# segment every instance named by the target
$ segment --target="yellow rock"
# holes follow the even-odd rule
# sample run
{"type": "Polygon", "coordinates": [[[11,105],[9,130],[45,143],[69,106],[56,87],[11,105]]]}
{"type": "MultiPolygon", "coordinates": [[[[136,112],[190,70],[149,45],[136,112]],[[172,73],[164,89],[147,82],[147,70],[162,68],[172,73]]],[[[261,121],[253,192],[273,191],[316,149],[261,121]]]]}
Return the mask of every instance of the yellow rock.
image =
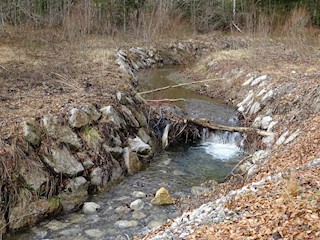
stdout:
{"type": "Polygon", "coordinates": [[[175,203],[175,199],[171,196],[168,190],[163,187],[161,187],[156,193],[155,197],[151,200],[151,203],[154,205],[168,205],[173,204],[175,203]]]}

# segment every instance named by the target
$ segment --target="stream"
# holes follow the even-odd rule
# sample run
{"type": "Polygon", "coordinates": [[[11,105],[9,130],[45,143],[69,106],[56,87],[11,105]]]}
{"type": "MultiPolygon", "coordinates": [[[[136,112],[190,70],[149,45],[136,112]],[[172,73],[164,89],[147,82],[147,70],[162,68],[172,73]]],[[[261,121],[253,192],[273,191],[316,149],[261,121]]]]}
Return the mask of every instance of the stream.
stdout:
{"type": "MultiPolygon", "coordinates": [[[[68,239],[107,239],[126,240],[151,230],[163,224],[169,219],[179,216],[181,212],[175,205],[163,206],[154,206],[149,202],[160,187],[168,188],[175,198],[181,198],[198,194],[206,189],[199,186],[206,181],[211,180],[222,182],[224,178],[238,162],[243,154],[241,147],[241,134],[237,133],[204,131],[199,142],[189,145],[178,143],[157,154],[146,169],[133,176],[127,178],[107,192],[95,195],[89,200],[101,205],[100,211],[95,214],[87,215],[80,211],[59,216],[53,220],[47,220],[9,239],[23,240],[28,239],[45,239],[49,240],[68,239]],[[133,211],[129,208],[131,202],[140,199],[145,203],[141,210],[133,211]]],[[[150,99],[173,98],[183,98],[187,101],[178,102],[177,106],[183,109],[191,116],[206,118],[225,125],[238,125],[237,112],[233,109],[228,107],[220,101],[203,96],[188,88],[176,88],[147,95],[150,99]]],[[[161,68],[146,71],[139,79],[141,89],[153,89],[173,84],[180,78],[176,68],[161,68]]]]}

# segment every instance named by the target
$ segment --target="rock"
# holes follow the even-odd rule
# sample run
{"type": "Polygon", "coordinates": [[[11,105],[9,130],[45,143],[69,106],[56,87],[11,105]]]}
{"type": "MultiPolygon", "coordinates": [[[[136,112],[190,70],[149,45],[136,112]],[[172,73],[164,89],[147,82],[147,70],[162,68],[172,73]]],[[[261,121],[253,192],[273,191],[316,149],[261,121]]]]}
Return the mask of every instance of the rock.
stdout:
{"type": "Polygon", "coordinates": [[[261,103],[265,105],[272,97],[273,97],[274,93],[272,89],[270,90],[262,97],[261,102],[261,103]]]}
{"type": "Polygon", "coordinates": [[[30,144],[36,146],[40,145],[41,139],[41,132],[39,128],[34,121],[30,120],[31,121],[24,121],[21,123],[22,129],[23,127],[23,132],[25,140],[30,144]]]}
{"type": "Polygon", "coordinates": [[[254,79],[254,77],[251,77],[243,83],[242,86],[247,86],[251,84],[251,83],[254,79]]]}
{"type": "Polygon", "coordinates": [[[144,206],[144,202],[140,199],[138,199],[136,200],[132,202],[131,201],[130,207],[132,210],[137,211],[142,210],[144,206]]]}
{"type": "Polygon", "coordinates": [[[270,78],[266,75],[263,75],[257,78],[251,82],[250,86],[254,86],[260,83],[269,79],[270,78]]]}
{"type": "Polygon", "coordinates": [[[139,128],[140,124],[139,123],[132,112],[129,108],[123,105],[121,105],[121,110],[124,116],[127,121],[128,124],[133,127],[139,128]]]}
{"type": "Polygon", "coordinates": [[[269,126],[272,120],[272,117],[270,116],[266,116],[262,118],[261,123],[261,128],[265,130],[268,129],[269,126]]]}
{"type": "Polygon", "coordinates": [[[288,137],[284,142],[284,144],[287,144],[293,141],[300,133],[300,129],[298,129],[288,137]]]}
{"type": "Polygon", "coordinates": [[[118,160],[122,157],[123,153],[123,148],[117,146],[115,147],[111,147],[105,144],[102,145],[104,146],[102,146],[104,150],[108,153],[112,153],[111,154],[114,158],[118,160]]]}
{"type": "Polygon", "coordinates": [[[72,108],[70,112],[69,123],[72,127],[79,128],[88,124],[90,120],[88,115],[82,110],[76,108],[72,108]]]}
{"type": "Polygon", "coordinates": [[[85,178],[81,176],[74,179],[71,179],[70,181],[66,186],[63,192],[62,192],[58,195],[64,211],[70,211],[74,209],[80,205],[87,200],[88,196],[88,190],[89,184],[85,178]]]}
{"type": "Polygon", "coordinates": [[[67,238],[68,239],[67,237],[72,237],[73,239],[75,238],[79,239],[75,236],[78,235],[81,231],[81,229],[77,228],[67,228],[67,229],[59,231],[59,235],[65,236],[62,238],[65,239],[67,238]]]}
{"type": "Polygon", "coordinates": [[[85,233],[90,237],[98,239],[101,239],[102,235],[103,237],[103,232],[102,232],[98,229],[87,229],[89,230],[85,230],[85,233]]]}
{"type": "Polygon", "coordinates": [[[153,230],[161,226],[167,222],[164,220],[153,220],[151,221],[147,224],[148,228],[152,229],[153,230]]]}
{"type": "Polygon", "coordinates": [[[251,89],[248,94],[243,101],[236,105],[239,107],[244,106],[249,102],[250,102],[251,98],[252,100],[254,96],[254,93],[251,89]]]}
{"type": "Polygon", "coordinates": [[[125,214],[130,212],[131,210],[129,207],[125,206],[120,206],[116,208],[115,211],[115,212],[120,213],[124,213],[125,214]]]}
{"type": "Polygon", "coordinates": [[[139,129],[137,134],[140,139],[145,143],[148,144],[151,139],[151,138],[146,132],[144,128],[141,128],[139,129]]]}
{"type": "Polygon", "coordinates": [[[244,162],[244,163],[240,165],[239,169],[240,173],[244,173],[247,172],[251,167],[252,169],[253,164],[247,161],[244,162]]]}
{"type": "Polygon", "coordinates": [[[257,113],[261,108],[261,106],[259,102],[254,102],[249,111],[249,115],[251,115],[257,113]]]}
{"type": "Polygon", "coordinates": [[[145,116],[142,111],[138,111],[136,107],[134,106],[130,106],[130,108],[131,112],[132,112],[139,123],[140,126],[142,127],[146,127],[147,125],[147,120],[145,116]]]}
{"type": "Polygon", "coordinates": [[[116,110],[111,106],[106,106],[108,107],[101,108],[100,110],[102,113],[103,119],[108,122],[112,124],[116,129],[119,129],[125,126],[126,125],[125,121],[121,118],[116,110]]]}
{"type": "Polygon", "coordinates": [[[128,221],[126,220],[121,220],[116,222],[115,221],[115,226],[117,226],[119,228],[129,228],[138,226],[139,222],[135,220],[128,221]]]}
{"type": "Polygon", "coordinates": [[[191,193],[196,196],[199,196],[210,191],[210,188],[206,187],[197,186],[193,186],[191,189],[191,193]]]}
{"type": "Polygon", "coordinates": [[[116,94],[116,97],[119,103],[123,105],[125,105],[129,103],[125,95],[122,93],[118,91],[116,94]]]}
{"type": "Polygon", "coordinates": [[[140,211],[134,211],[132,215],[132,218],[138,220],[140,220],[146,218],[146,214],[140,211]]]}
{"type": "Polygon", "coordinates": [[[63,125],[59,122],[58,117],[54,116],[45,116],[43,119],[43,123],[49,136],[61,143],[66,143],[77,148],[81,148],[81,144],[80,139],[77,135],[77,134],[73,132],[69,126],[63,125]]]}
{"type": "Polygon", "coordinates": [[[51,220],[51,221],[44,225],[44,226],[50,230],[55,231],[60,230],[68,226],[69,225],[71,224],[67,222],[64,222],[56,220],[51,220]]]}
{"type": "Polygon", "coordinates": [[[108,182],[109,174],[110,173],[106,170],[104,170],[100,167],[96,167],[98,168],[93,169],[91,173],[90,174],[90,183],[94,186],[106,186],[108,182]]]}
{"type": "Polygon", "coordinates": [[[29,201],[31,198],[31,194],[28,190],[24,189],[20,189],[20,192],[18,197],[19,201],[14,207],[11,207],[9,215],[9,228],[12,230],[18,229],[26,226],[34,224],[44,217],[49,215],[57,211],[60,207],[59,199],[55,198],[53,200],[49,200],[42,199],[34,201],[29,201]]]}
{"type": "Polygon", "coordinates": [[[135,153],[128,149],[130,148],[124,148],[123,156],[125,163],[125,165],[127,169],[129,175],[132,175],[136,173],[142,169],[142,164],[139,159],[136,153],[135,153]]]}
{"type": "Polygon", "coordinates": [[[175,199],[171,196],[168,190],[163,187],[161,187],[156,193],[155,198],[152,199],[151,202],[154,205],[168,205],[173,204],[175,203],[175,199]]]}
{"type": "Polygon", "coordinates": [[[306,163],[306,167],[309,168],[314,168],[319,166],[320,164],[320,158],[318,158],[311,160],[307,165],[306,163]]]}
{"type": "Polygon", "coordinates": [[[272,121],[269,125],[267,131],[268,132],[272,132],[273,128],[278,122],[279,121],[272,121]]]}
{"type": "Polygon", "coordinates": [[[92,202],[85,202],[82,209],[83,213],[88,214],[94,214],[100,210],[101,206],[99,204],[92,202]]]}
{"type": "Polygon", "coordinates": [[[289,133],[289,131],[285,131],[278,139],[276,142],[276,145],[281,145],[283,142],[284,144],[284,142],[286,138],[289,133]]]}
{"type": "Polygon", "coordinates": [[[119,177],[120,179],[123,173],[123,169],[121,167],[120,163],[116,160],[112,158],[112,167],[110,181],[115,181],[119,179],[119,177]]]}
{"type": "Polygon", "coordinates": [[[112,132],[114,133],[110,134],[111,139],[113,144],[116,146],[122,146],[122,142],[120,136],[116,133],[112,132]]]}
{"type": "Polygon", "coordinates": [[[94,163],[90,160],[86,160],[82,163],[83,165],[86,170],[90,170],[94,165],[94,163]]]}
{"type": "Polygon", "coordinates": [[[99,119],[101,116],[101,114],[93,105],[89,104],[83,107],[82,108],[83,111],[88,115],[89,119],[89,123],[95,122],[95,121],[99,120],[99,119]]]}
{"type": "Polygon", "coordinates": [[[31,166],[22,161],[18,163],[19,167],[18,170],[20,175],[23,179],[28,187],[39,193],[42,193],[46,186],[46,185],[49,181],[50,177],[48,172],[44,171],[45,167],[43,164],[39,163],[36,164],[31,166]]]}
{"type": "Polygon", "coordinates": [[[266,146],[271,147],[275,140],[275,134],[273,133],[270,135],[262,138],[262,143],[266,144],[266,146]]]}
{"type": "Polygon", "coordinates": [[[268,91],[264,88],[255,96],[260,97],[268,91]]]}
{"type": "Polygon", "coordinates": [[[254,121],[252,125],[254,128],[260,128],[261,127],[261,123],[262,117],[261,116],[257,116],[254,121]]]}
{"type": "Polygon", "coordinates": [[[137,137],[133,139],[132,138],[128,138],[128,142],[129,146],[132,151],[142,155],[147,155],[151,154],[152,150],[150,146],[144,142],[138,137],[137,137]]]}
{"type": "Polygon", "coordinates": [[[136,95],[135,93],[135,98],[138,103],[142,104],[146,104],[147,102],[147,100],[140,95],[142,94],[137,93],[136,95]]]}
{"type": "Polygon", "coordinates": [[[188,175],[186,173],[179,170],[174,170],[173,173],[173,175],[178,176],[183,176],[188,175]]]}
{"type": "Polygon", "coordinates": [[[51,155],[47,156],[44,157],[44,160],[46,164],[47,164],[58,174],[62,173],[72,177],[78,174],[84,170],[84,168],[80,162],[70,153],[68,149],[64,146],[63,149],[57,148],[52,148],[51,151],[51,155]]]}
{"type": "Polygon", "coordinates": [[[139,191],[134,191],[131,195],[136,198],[143,198],[147,197],[147,194],[143,192],[139,191]]]}
{"type": "Polygon", "coordinates": [[[260,151],[256,151],[252,156],[252,160],[251,160],[253,164],[257,164],[259,165],[265,163],[270,153],[268,151],[264,150],[258,150],[260,151]]]}

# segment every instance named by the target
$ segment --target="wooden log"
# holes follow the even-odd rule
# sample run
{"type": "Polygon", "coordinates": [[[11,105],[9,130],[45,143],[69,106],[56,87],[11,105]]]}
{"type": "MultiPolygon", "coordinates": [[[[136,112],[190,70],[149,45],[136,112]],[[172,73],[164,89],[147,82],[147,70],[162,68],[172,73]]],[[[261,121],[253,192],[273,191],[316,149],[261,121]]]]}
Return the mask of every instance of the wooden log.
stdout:
{"type": "Polygon", "coordinates": [[[189,85],[197,84],[206,82],[217,81],[223,79],[221,78],[216,78],[214,79],[206,79],[204,80],[191,82],[187,83],[183,83],[175,85],[171,85],[155,89],[147,91],[136,93],[140,95],[144,94],[147,94],[160,91],[167,90],[167,89],[181,87],[189,85]]]}
{"type": "Polygon", "coordinates": [[[158,101],[158,103],[165,102],[175,102],[182,101],[186,101],[186,99],[182,98],[178,98],[176,99],[163,99],[151,100],[147,100],[147,102],[153,102],[157,103],[158,101]]]}
{"type": "Polygon", "coordinates": [[[194,124],[208,128],[213,130],[217,130],[235,132],[248,132],[252,131],[262,136],[269,136],[273,134],[271,132],[263,131],[259,129],[247,127],[230,126],[213,123],[205,119],[189,118],[186,120],[194,124]]]}

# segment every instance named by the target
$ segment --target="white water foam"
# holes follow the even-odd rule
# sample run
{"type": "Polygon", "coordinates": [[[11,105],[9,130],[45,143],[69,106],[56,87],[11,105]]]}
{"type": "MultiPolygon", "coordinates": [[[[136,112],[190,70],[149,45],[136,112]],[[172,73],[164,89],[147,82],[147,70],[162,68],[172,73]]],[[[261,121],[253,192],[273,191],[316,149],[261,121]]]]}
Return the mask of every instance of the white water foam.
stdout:
{"type": "Polygon", "coordinates": [[[224,161],[233,160],[243,154],[243,150],[241,147],[241,143],[242,137],[240,133],[220,132],[214,132],[216,133],[211,133],[203,139],[202,143],[200,147],[204,148],[205,152],[210,155],[215,159],[218,159],[224,161]]]}

